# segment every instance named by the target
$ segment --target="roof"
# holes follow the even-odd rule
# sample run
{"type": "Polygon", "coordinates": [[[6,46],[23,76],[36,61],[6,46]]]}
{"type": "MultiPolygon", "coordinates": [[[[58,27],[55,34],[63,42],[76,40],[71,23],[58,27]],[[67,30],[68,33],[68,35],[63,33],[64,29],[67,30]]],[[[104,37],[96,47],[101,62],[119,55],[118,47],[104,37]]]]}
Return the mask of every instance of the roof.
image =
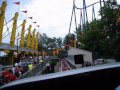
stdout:
{"type": "MultiPolygon", "coordinates": [[[[9,45],[11,44],[4,43],[3,42],[0,46],[0,50],[6,50],[17,51],[17,46],[13,46],[13,47],[9,45]]],[[[30,49],[25,48],[27,47],[20,48],[18,45],[18,51],[29,52],[38,52],[38,51],[30,49]]]]}
{"type": "Polygon", "coordinates": [[[68,48],[68,55],[73,55],[84,54],[88,53],[92,54],[92,52],[85,50],[72,47],[71,46],[69,50],[68,48]]]}
{"type": "Polygon", "coordinates": [[[14,85],[22,84],[32,82],[44,80],[48,80],[49,79],[62,77],[67,76],[78,74],[80,74],[88,72],[95,71],[99,70],[112,68],[119,67],[120,67],[120,62],[115,62],[117,63],[112,63],[106,64],[98,65],[87,67],[76,69],[66,71],[54,73],[43,75],[32,77],[27,78],[14,81],[3,86],[2,88],[7,87],[14,85]]]}

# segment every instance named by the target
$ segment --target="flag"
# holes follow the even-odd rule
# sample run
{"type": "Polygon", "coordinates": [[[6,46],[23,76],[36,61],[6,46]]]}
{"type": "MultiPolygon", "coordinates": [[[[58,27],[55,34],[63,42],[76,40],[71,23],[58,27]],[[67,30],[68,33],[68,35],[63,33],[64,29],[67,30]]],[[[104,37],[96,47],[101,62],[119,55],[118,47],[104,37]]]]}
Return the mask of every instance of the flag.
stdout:
{"type": "Polygon", "coordinates": [[[21,12],[27,13],[27,10],[23,11],[21,12]]]}
{"type": "Polygon", "coordinates": [[[35,23],[36,25],[36,22],[32,22],[35,23]]]}
{"type": "Polygon", "coordinates": [[[37,25],[37,27],[40,27],[40,25],[37,25]]]}
{"type": "Polygon", "coordinates": [[[13,2],[15,3],[13,4],[20,5],[20,2],[13,2]]]}
{"type": "Polygon", "coordinates": [[[32,19],[32,17],[27,17],[30,19],[32,19]]]}

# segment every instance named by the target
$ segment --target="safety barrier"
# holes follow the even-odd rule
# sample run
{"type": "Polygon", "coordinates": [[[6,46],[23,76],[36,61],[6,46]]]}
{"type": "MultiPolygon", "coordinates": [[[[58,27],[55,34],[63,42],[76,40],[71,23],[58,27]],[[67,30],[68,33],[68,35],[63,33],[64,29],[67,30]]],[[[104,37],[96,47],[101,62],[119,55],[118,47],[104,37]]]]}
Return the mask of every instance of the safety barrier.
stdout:
{"type": "Polygon", "coordinates": [[[76,69],[76,65],[75,67],[72,63],[70,63],[69,59],[68,61],[66,57],[65,59],[67,63],[71,68],[72,69],[76,69]]]}
{"type": "Polygon", "coordinates": [[[40,64],[39,64],[36,66],[30,71],[28,71],[19,77],[19,79],[21,79],[35,76],[40,75],[45,68],[46,66],[46,64],[50,62],[50,59],[46,59],[45,61],[44,59],[44,62],[40,64]]]}

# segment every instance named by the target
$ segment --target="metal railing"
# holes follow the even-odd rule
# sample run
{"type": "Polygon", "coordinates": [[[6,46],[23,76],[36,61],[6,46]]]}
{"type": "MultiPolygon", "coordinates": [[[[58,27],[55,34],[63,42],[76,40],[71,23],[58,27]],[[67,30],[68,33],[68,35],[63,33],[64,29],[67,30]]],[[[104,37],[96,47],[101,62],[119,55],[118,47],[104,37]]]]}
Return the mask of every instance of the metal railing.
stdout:
{"type": "Polygon", "coordinates": [[[45,61],[44,59],[44,62],[40,64],[39,64],[36,66],[30,71],[28,71],[19,77],[19,79],[21,79],[35,76],[42,74],[42,72],[45,68],[47,63],[50,62],[50,59],[46,59],[45,61]]]}
{"type": "Polygon", "coordinates": [[[68,58],[65,58],[65,59],[67,63],[71,68],[72,69],[76,69],[76,65],[75,67],[72,63],[69,63],[71,62],[66,59],[68,58]]]}

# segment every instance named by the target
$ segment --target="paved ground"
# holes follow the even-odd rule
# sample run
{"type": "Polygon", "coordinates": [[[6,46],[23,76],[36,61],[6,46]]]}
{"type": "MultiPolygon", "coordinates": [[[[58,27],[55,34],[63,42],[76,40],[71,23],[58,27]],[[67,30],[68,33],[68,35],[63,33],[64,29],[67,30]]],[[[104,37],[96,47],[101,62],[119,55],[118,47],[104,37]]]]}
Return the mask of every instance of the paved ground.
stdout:
{"type": "Polygon", "coordinates": [[[59,72],[60,71],[59,67],[60,69],[60,62],[58,62],[55,67],[54,70],[55,68],[55,72],[59,72]]]}

